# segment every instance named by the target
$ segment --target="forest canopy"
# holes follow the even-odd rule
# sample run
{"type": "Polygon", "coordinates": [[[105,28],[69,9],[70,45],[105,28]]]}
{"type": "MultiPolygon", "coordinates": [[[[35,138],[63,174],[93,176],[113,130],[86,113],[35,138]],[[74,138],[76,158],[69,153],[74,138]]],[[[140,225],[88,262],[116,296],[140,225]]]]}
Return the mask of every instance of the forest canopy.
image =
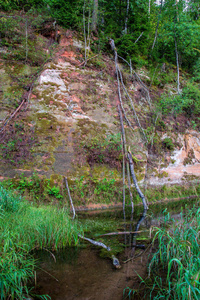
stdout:
{"type": "Polygon", "coordinates": [[[198,0],[161,0],[159,1],[145,0],[64,0],[0,0],[0,7],[2,11],[21,10],[25,12],[32,11],[36,11],[43,16],[48,15],[60,25],[67,28],[71,28],[83,32],[84,22],[87,31],[88,30],[98,37],[98,49],[105,51],[109,51],[108,39],[113,38],[118,49],[118,53],[126,59],[132,59],[132,62],[140,66],[153,62],[168,62],[176,65],[176,52],[179,56],[179,63],[180,67],[194,74],[198,79],[200,70],[200,17],[200,4],[198,0]]]}

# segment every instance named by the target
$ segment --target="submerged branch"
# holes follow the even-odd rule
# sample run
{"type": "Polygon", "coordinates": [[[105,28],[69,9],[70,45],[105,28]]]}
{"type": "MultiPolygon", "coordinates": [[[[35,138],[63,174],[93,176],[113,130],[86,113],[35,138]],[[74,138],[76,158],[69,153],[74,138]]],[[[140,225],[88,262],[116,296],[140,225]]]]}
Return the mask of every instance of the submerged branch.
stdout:
{"type": "Polygon", "coordinates": [[[108,251],[111,251],[111,248],[110,247],[105,245],[104,243],[100,242],[98,242],[89,238],[83,237],[83,236],[79,234],[78,236],[82,239],[86,240],[87,241],[96,246],[102,247],[108,251]]]}
{"type": "MultiPolygon", "coordinates": [[[[111,252],[111,248],[110,247],[105,245],[104,243],[95,241],[89,238],[83,237],[83,236],[79,234],[78,236],[82,239],[87,241],[96,246],[102,247],[108,251],[111,252]]],[[[113,261],[113,266],[114,264],[115,268],[120,269],[121,267],[121,266],[118,259],[112,254],[111,256],[113,261]]]]}
{"type": "Polygon", "coordinates": [[[99,235],[100,236],[107,236],[118,235],[131,234],[145,232],[143,231],[126,231],[122,232],[115,232],[107,233],[99,235]]]}

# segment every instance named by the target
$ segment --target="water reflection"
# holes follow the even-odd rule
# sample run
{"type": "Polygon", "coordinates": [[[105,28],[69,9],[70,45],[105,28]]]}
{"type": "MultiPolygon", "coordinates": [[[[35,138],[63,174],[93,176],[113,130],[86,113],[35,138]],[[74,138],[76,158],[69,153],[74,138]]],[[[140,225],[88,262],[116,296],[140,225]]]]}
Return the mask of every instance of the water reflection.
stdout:
{"type": "MultiPolygon", "coordinates": [[[[40,269],[37,270],[37,283],[35,293],[42,294],[49,294],[53,300],[59,300],[88,299],[93,300],[97,299],[112,300],[121,300],[124,287],[133,285],[138,279],[136,272],[141,276],[145,276],[146,268],[146,260],[147,255],[143,255],[143,261],[141,264],[140,252],[145,253],[140,249],[144,249],[145,243],[145,238],[149,239],[148,227],[152,225],[157,226],[160,218],[149,219],[150,209],[147,216],[147,211],[141,208],[135,208],[134,215],[130,208],[126,212],[125,219],[123,210],[117,210],[107,211],[89,214],[89,213],[79,215],[79,221],[86,227],[88,221],[92,230],[86,234],[92,238],[96,238],[95,233],[103,234],[113,231],[135,232],[130,234],[125,234],[126,240],[123,235],[118,235],[108,236],[98,239],[115,250],[116,255],[122,263],[122,267],[119,271],[113,267],[111,259],[105,253],[106,249],[101,249],[87,243],[81,242],[81,247],[70,247],[56,253],[52,253],[56,256],[56,263],[50,253],[46,251],[38,252],[37,256],[40,261],[40,269]],[[128,263],[123,264],[127,259],[128,263]],[[137,259],[132,260],[133,257],[137,259]]],[[[173,204],[172,210],[178,207],[179,211],[181,206],[179,202],[173,204]]],[[[167,206],[160,207],[157,204],[155,208],[160,212],[167,206]]]]}

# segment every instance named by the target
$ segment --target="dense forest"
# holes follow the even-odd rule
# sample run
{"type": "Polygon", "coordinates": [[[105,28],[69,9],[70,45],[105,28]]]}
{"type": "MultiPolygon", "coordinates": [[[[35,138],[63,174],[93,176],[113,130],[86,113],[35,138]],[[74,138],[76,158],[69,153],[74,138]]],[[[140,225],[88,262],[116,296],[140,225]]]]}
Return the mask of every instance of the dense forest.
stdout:
{"type": "MultiPolygon", "coordinates": [[[[114,290],[107,283],[107,274],[103,273],[101,291],[107,290],[106,299],[199,299],[200,291],[199,253],[200,135],[200,0],[0,0],[0,256],[0,299],[50,299],[47,294],[41,296],[36,274],[42,273],[42,281],[58,280],[48,272],[39,268],[36,256],[45,252],[56,263],[57,256],[61,256],[61,266],[65,261],[59,249],[73,254],[67,260],[73,260],[80,249],[88,251],[88,242],[99,249],[97,253],[100,264],[111,264],[114,290]],[[79,215],[79,211],[106,208],[123,208],[122,216],[115,212],[106,219],[79,215]],[[180,213],[178,219],[171,217],[166,207],[168,199],[174,213],[180,213]],[[114,283],[122,281],[118,291],[114,283]],[[158,202],[164,203],[160,209],[158,202]],[[113,240],[106,237],[114,236],[113,240]]],[[[89,251],[84,267],[87,273],[92,255],[89,251]]],[[[65,290],[70,290],[64,282],[65,290]]]]}

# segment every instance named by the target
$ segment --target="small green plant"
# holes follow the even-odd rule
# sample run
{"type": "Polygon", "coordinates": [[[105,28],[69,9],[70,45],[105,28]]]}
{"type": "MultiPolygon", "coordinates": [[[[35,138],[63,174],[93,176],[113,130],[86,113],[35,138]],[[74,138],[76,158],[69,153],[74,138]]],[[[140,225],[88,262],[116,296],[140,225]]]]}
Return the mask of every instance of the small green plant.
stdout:
{"type": "Polygon", "coordinates": [[[94,193],[98,195],[102,193],[108,193],[112,192],[114,186],[116,181],[114,180],[116,179],[112,179],[108,180],[107,178],[102,179],[104,180],[99,180],[96,185],[94,192],[94,193]]]}
{"type": "Polygon", "coordinates": [[[166,138],[162,141],[164,148],[168,150],[173,151],[175,147],[171,138],[168,137],[166,138]]]}
{"type": "Polygon", "coordinates": [[[57,186],[50,187],[50,185],[48,185],[47,188],[47,192],[48,194],[53,196],[58,199],[63,199],[63,195],[60,194],[60,188],[57,186]]]}
{"type": "Polygon", "coordinates": [[[195,130],[197,126],[196,122],[193,120],[191,121],[192,127],[194,130],[195,130]]]}

